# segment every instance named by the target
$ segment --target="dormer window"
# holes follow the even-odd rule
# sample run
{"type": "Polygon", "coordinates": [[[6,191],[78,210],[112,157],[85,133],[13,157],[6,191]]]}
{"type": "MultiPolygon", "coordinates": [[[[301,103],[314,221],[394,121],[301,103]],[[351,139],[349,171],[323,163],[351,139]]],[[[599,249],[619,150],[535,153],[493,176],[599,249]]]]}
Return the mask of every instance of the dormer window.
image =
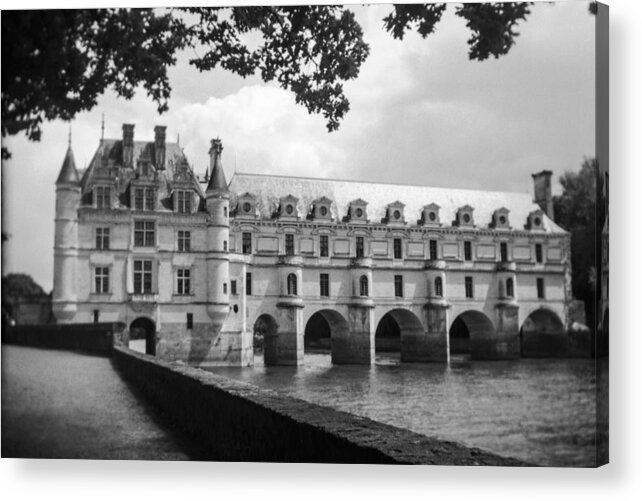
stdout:
{"type": "Polygon", "coordinates": [[[404,204],[399,201],[396,201],[389,205],[388,205],[385,222],[392,224],[405,224],[404,211],[405,204],[404,204]]]}
{"type": "Polygon", "coordinates": [[[421,223],[426,226],[440,226],[440,221],[439,212],[440,206],[436,204],[432,203],[423,207],[421,223]]]}
{"type": "Polygon", "coordinates": [[[544,230],[543,221],[544,216],[544,212],[538,209],[530,213],[528,217],[527,224],[528,229],[535,230],[544,230]]]}
{"type": "Polygon", "coordinates": [[[243,218],[256,218],[256,197],[247,192],[239,196],[236,207],[236,216],[243,218]]]}
{"type": "Polygon", "coordinates": [[[474,225],[473,211],[474,211],[473,207],[469,206],[470,205],[466,205],[458,209],[456,216],[456,225],[462,227],[473,227],[474,225]]]}
{"type": "Polygon", "coordinates": [[[332,202],[328,197],[323,197],[318,199],[313,202],[312,213],[312,218],[316,220],[328,220],[328,221],[332,219],[331,210],[331,206],[332,202]]]}
{"type": "Polygon", "coordinates": [[[175,202],[174,207],[176,212],[181,213],[188,213],[188,214],[192,212],[192,190],[177,190],[174,194],[175,202]]]}
{"type": "Polygon", "coordinates": [[[101,209],[110,209],[112,205],[111,200],[111,187],[107,186],[96,186],[94,189],[96,205],[96,208],[101,209]]]}
{"type": "Polygon", "coordinates": [[[348,221],[361,222],[367,222],[367,202],[361,199],[357,199],[349,203],[347,219],[348,221]]]}
{"type": "Polygon", "coordinates": [[[281,218],[296,219],[298,218],[298,212],[297,207],[298,199],[291,195],[281,198],[280,205],[279,215],[281,218]]]}
{"type": "Polygon", "coordinates": [[[139,210],[155,210],[156,206],[156,192],[155,188],[149,187],[133,187],[133,204],[134,209],[139,210]]]}
{"type": "Polygon", "coordinates": [[[491,225],[491,227],[498,229],[510,229],[509,219],[508,214],[509,216],[509,210],[503,207],[496,210],[493,214],[491,225]]]}

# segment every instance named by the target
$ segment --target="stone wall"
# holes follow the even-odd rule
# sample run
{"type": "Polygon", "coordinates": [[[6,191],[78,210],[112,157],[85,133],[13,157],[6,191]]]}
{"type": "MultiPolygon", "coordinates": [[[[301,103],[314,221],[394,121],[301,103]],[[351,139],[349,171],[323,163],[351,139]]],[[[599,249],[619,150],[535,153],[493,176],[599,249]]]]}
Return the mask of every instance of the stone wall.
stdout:
{"type": "Polygon", "coordinates": [[[123,376],[145,397],[189,436],[209,448],[212,460],[225,461],[303,462],[370,463],[526,466],[521,462],[457,444],[433,439],[405,430],[310,403],[190,367],[172,365],[118,346],[113,350],[113,361],[123,376]]]}
{"type": "Polygon", "coordinates": [[[63,324],[59,325],[18,325],[2,330],[2,342],[5,343],[48,348],[59,349],[80,350],[103,355],[110,355],[114,344],[126,343],[127,339],[120,339],[127,334],[123,323],[63,324]]]}

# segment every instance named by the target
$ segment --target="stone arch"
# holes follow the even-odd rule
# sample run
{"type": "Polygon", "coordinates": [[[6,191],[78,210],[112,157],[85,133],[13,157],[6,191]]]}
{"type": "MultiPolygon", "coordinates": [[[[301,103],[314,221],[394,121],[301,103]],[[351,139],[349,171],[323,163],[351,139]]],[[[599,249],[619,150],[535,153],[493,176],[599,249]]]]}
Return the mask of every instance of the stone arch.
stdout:
{"type": "Polygon", "coordinates": [[[525,357],[540,357],[559,356],[567,354],[569,349],[569,341],[564,323],[555,312],[545,308],[539,308],[530,313],[524,321],[520,330],[521,355],[525,357]]]}
{"type": "Polygon", "coordinates": [[[470,355],[471,359],[485,358],[484,353],[484,347],[488,342],[496,337],[496,330],[492,321],[487,315],[480,311],[474,310],[467,310],[457,316],[452,322],[449,329],[449,346],[450,354],[457,354],[470,355]]]}
{"type": "Polygon", "coordinates": [[[409,356],[414,346],[414,340],[425,335],[425,329],[421,321],[412,311],[401,308],[396,308],[386,312],[379,321],[375,333],[375,352],[399,352],[401,361],[412,360],[413,356],[409,356]]]}
{"type": "Polygon", "coordinates": [[[258,316],[253,327],[253,340],[254,352],[263,352],[264,358],[265,365],[273,365],[277,363],[278,357],[276,339],[278,331],[278,324],[276,320],[272,315],[266,313],[258,316]]]}
{"type": "Polygon", "coordinates": [[[344,347],[342,341],[350,338],[350,329],[349,324],[345,317],[336,310],[328,309],[323,309],[314,312],[305,323],[303,344],[304,348],[304,352],[330,352],[333,363],[341,363],[342,355],[341,351],[346,348],[344,347]]]}
{"type": "Polygon", "coordinates": [[[151,355],[156,355],[156,325],[152,320],[146,317],[139,317],[132,321],[129,327],[129,331],[130,347],[137,351],[143,351],[142,346],[136,346],[140,344],[135,342],[144,340],[144,353],[151,355]]]}

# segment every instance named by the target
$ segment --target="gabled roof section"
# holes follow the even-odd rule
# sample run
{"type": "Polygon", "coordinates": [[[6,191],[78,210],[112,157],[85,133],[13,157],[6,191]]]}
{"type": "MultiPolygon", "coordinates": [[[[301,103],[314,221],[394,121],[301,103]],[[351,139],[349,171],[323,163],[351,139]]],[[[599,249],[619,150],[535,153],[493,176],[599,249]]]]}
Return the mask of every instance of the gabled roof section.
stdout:
{"type": "MultiPolygon", "coordinates": [[[[88,167],[84,173],[81,183],[84,193],[90,191],[96,182],[111,182],[119,194],[125,193],[131,182],[136,180],[139,172],[138,165],[140,161],[151,161],[154,145],[154,141],[134,141],[133,148],[133,167],[124,167],[122,161],[122,139],[102,139],[88,167]]],[[[160,170],[156,169],[150,163],[150,171],[154,171],[154,178],[159,190],[158,195],[160,201],[169,197],[176,179],[182,179],[181,184],[192,186],[200,196],[204,198],[204,194],[181,148],[178,143],[166,142],[165,147],[165,168],[160,170]]]]}
{"type": "Polygon", "coordinates": [[[76,167],[71,145],[69,145],[58,177],[56,183],[57,184],[79,184],[80,181],[76,167]]]}

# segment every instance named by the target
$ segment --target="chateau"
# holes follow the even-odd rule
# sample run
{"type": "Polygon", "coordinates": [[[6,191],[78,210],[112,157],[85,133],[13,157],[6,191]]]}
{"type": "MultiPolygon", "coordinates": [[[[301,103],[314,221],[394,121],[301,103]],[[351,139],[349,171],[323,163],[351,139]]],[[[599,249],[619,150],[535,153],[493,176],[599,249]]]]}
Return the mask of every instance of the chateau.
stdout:
{"type": "Polygon", "coordinates": [[[570,301],[570,236],[552,220],[551,171],[533,174],[535,199],[527,194],[236,173],[227,183],[221,163],[222,142],[216,138],[209,149],[210,168],[202,179],[195,175],[178,143],[166,142],[165,127],[155,126],[153,141],[134,141],[134,125],[124,124],[121,139],[103,139],[85,172],[78,173],[70,145],[56,183],[53,311],[59,323],[124,322],[131,332],[146,332],[147,352],[165,360],[178,360],[195,365],[252,365],[254,354],[254,331],[262,332],[265,364],[303,364],[306,337],[327,337],[334,363],[370,364],[380,337],[391,337],[381,326],[394,326],[402,362],[446,362],[454,349],[463,349],[476,359],[509,359],[529,355],[553,354],[565,343],[570,301]]]}

